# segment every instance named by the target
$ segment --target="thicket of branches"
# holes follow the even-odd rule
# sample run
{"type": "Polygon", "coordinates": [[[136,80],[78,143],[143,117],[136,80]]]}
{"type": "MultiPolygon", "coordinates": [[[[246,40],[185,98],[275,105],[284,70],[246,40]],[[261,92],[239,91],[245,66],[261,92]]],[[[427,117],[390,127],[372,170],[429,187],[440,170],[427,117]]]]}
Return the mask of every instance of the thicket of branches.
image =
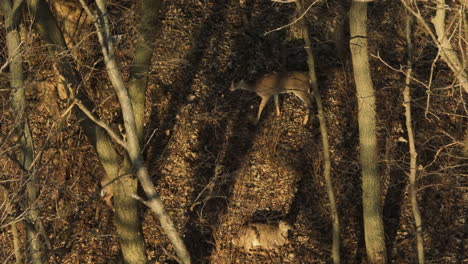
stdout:
{"type": "MultiPolygon", "coordinates": [[[[0,51],[0,239],[4,247],[0,251],[0,263],[75,263],[79,251],[91,255],[100,246],[109,250],[109,255],[96,257],[105,264],[122,259],[127,263],[143,263],[149,259],[184,263],[226,260],[231,255],[229,219],[246,220],[229,210],[245,207],[246,199],[233,202],[237,174],[246,167],[262,166],[261,157],[242,162],[255,155],[281,160],[276,165],[281,167],[293,158],[313,168],[301,168],[306,176],[295,182],[294,204],[298,208],[319,208],[320,232],[310,233],[294,208],[282,212],[284,218],[297,223],[285,256],[310,261],[319,249],[323,261],[347,262],[352,254],[366,251],[369,263],[380,263],[397,258],[422,263],[428,260],[461,261],[463,257],[463,224],[459,215],[467,188],[468,148],[468,66],[468,22],[466,1],[352,1],[352,5],[338,1],[301,1],[297,8],[292,1],[168,1],[2,0],[0,51]],[[283,118],[279,124],[267,118],[254,128],[245,117],[250,111],[243,99],[227,93],[230,81],[240,77],[252,79],[269,72],[298,70],[307,71],[311,72],[317,105],[318,117],[305,127],[283,118]],[[304,146],[293,150],[265,126],[280,130],[293,127],[299,142],[314,143],[314,150],[304,146]],[[374,177],[379,188],[369,196],[366,174],[374,177]],[[305,187],[323,194],[330,200],[317,207],[313,192],[305,187]],[[79,237],[92,237],[93,245],[77,250],[79,237]],[[170,153],[183,153],[169,166],[163,165],[170,153]],[[370,200],[374,201],[371,225],[365,208],[370,200]],[[370,116],[375,117],[371,131],[363,132],[370,116]],[[90,231],[79,219],[97,222],[90,231]],[[438,250],[449,246],[456,255],[445,255],[438,250]],[[355,75],[364,63],[371,72],[355,75]],[[100,237],[118,237],[107,245],[100,237]],[[313,249],[314,238],[325,246],[313,249]],[[326,190],[321,182],[316,175],[324,175],[326,190]],[[322,131],[322,140],[310,131],[322,131]],[[162,228],[150,228],[156,219],[162,228]],[[359,88],[366,85],[372,88],[363,93],[359,88]],[[339,72],[335,80],[331,72],[339,72]],[[176,34],[179,38],[164,38],[176,34]]],[[[258,259],[244,256],[247,262],[260,263],[258,259]]],[[[266,174],[275,174],[275,168],[268,168],[266,174]]]]}

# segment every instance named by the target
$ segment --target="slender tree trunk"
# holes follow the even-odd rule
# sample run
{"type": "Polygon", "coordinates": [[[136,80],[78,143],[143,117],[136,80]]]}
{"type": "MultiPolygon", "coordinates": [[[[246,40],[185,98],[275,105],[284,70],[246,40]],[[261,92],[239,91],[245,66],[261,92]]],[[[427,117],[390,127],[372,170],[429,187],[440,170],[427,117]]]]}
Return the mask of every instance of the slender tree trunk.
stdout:
{"type": "MultiPolygon", "coordinates": [[[[460,57],[451,43],[448,35],[445,30],[445,16],[446,10],[445,0],[436,0],[436,15],[432,19],[432,23],[436,32],[434,33],[432,28],[424,19],[418,9],[417,12],[410,7],[411,1],[405,0],[400,0],[403,5],[406,9],[409,12],[413,15],[435,43],[439,49],[441,57],[452,71],[466,93],[468,93],[468,72],[466,67],[464,58],[467,55],[462,53],[460,57]]],[[[463,48],[461,48],[461,52],[463,52],[463,48]]],[[[465,16],[462,20],[467,18],[465,16]]]]}
{"type": "Polygon", "coordinates": [[[424,264],[424,249],[422,229],[422,219],[418,204],[416,190],[417,159],[417,151],[416,151],[414,135],[412,126],[411,103],[411,95],[410,86],[411,80],[413,59],[412,54],[413,50],[412,45],[412,35],[413,17],[411,14],[407,14],[406,29],[406,33],[408,56],[405,86],[403,93],[404,101],[406,124],[408,136],[410,159],[409,189],[410,198],[412,207],[413,215],[415,221],[416,231],[416,236],[418,259],[418,264],[424,264]]]}
{"type": "MultiPolygon", "coordinates": [[[[317,79],[315,71],[315,65],[310,38],[309,37],[309,32],[306,20],[302,19],[300,21],[303,32],[303,37],[305,44],[304,48],[308,56],[307,62],[308,62],[310,80],[317,106],[318,116],[320,123],[320,129],[322,138],[324,161],[324,176],[326,184],[326,187],[330,203],[330,209],[332,221],[333,238],[332,245],[332,259],[334,264],[340,263],[340,229],[339,218],[335,199],[335,195],[331,175],[331,163],[328,133],[321,96],[318,87],[317,79]]],[[[295,1],[299,15],[300,14],[304,13],[301,1],[295,1]]]]}
{"type": "MultiPolygon", "coordinates": [[[[151,61],[156,34],[160,4],[160,0],[143,0],[141,6],[141,17],[138,29],[137,41],[136,46],[133,63],[130,70],[129,94],[133,108],[138,140],[142,145],[144,127],[145,105],[147,82],[147,77],[151,61]]],[[[114,206],[116,214],[116,225],[121,227],[117,229],[125,232],[119,233],[124,260],[128,263],[143,263],[139,256],[144,255],[146,245],[139,243],[140,240],[130,239],[127,241],[126,237],[132,237],[131,233],[140,233],[141,225],[135,225],[125,228],[128,222],[137,217],[138,200],[131,196],[137,192],[138,183],[136,178],[131,177],[127,177],[121,180],[126,183],[114,186],[113,190],[114,200],[114,206]],[[125,210],[125,208],[135,208],[135,210],[125,210]]],[[[121,167],[121,173],[132,173],[132,163],[126,155],[121,167]]]]}
{"type": "MultiPolygon", "coordinates": [[[[110,32],[106,6],[104,0],[96,0],[98,11],[98,16],[96,20],[96,27],[98,31],[98,38],[101,46],[108,75],[119,100],[122,110],[125,130],[127,135],[126,150],[133,166],[133,168],[148,199],[145,203],[157,216],[162,228],[173,245],[180,262],[186,264],[191,263],[191,259],[184,243],[177,231],[158,194],[150,178],[147,168],[144,164],[137,133],[137,128],[132,104],[114,56],[112,37],[110,32]]],[[[79,0],[90,16],[94,16],[89,9],[84,0],[79,0]]]]}
{"type": "MultiPolygon", "coordinates": [[[[126,263],[146,263],[147,259],[144,239],[141,228],[141,221],[138,215],[138,208],[135,199],[131,198],[131,194],[136,192],[137,186],[137,182],[127,175],[114,182],[110,188],[114,190],[115,218],[116,229],[120,239],[122,253],[126,263]]],[[[107,133],[99,126],[90,119],[83,111],[76,107],[74,113],[80,121],[80,124],[88,139],[95,149],[107,175],[108,182],[129,171],[128,166],[124,166],[125,169],[120,170],[121,159],[107,133]]],[[[48,7],[47,3],[42,0],[28,0],[28,4],[35,17],[35,22],[39,30],[47,41],[51,44],[51,52],[57,55],[62,52],[67,52],[67,47],[62,34],[48,7]]],[[[88,110],[94,108],[91,102],[82,91],[84,89],[77,89],[81,83],[81,79],[78,72],[75,69],[71,60],[71,56],[61,56],[59,71],[67,83],[66,86],[70,85],[73,90],[77,92],[76,96],[88,110]]]]}
{"type": "Polygon", "coordinates": [[[363,2],[353,1],[351,7],[349,15],[350,19],[350,32],[351,36],[350,45],[357,94],[358,106],[358,118],[360,145],[360,160],[362,171],[363,213],[366,249],[369,262],[375,264],[386,263],[387,259],[386,252],[384,231],[382,218],[381,183],[378,167],[378,152],[376,130],[376,124],[375,93],[372,82],[368,58],[368,51],[366,23],[367,19],[367,3],[363,2]]]}
{"type": "MultiPolygon", "coordinates": [[[[457,53],[451,43],[449,39],[445,30],[445,10],[446,6],[445,4],[445,0],[436,0],[435,2],[437,3],[436,8],[437,10],[435,15],[432,20],[437,36],[439,44],[439,49],[442,57],[452,71],[462,87],[468,94],[468,72],[466,66],[461,61],[457,53]]],[[[463,58],[465,55],[460,56],[463,58]]]]}
{"type": "Polygon", "coordinates": [[[18,232],[17,225],[18,224],[14,223],[11,225],[11,229],[13,240],[14,251],[15,257],[15,263],[18,264],[22,264],[23,262],[22,252],[20,248],[21,248],[20,243],[19,233],[18,232]]]}
{"type": "Polygon", "coordinates": [[[10,63],[10,70],[11,78],[10,82],[12,90],[12,103],[16,116],[17,128],[15,132],[19,146],[18,160],[20,164],[26,186],[25,197],[25,210],[29,210],[28,219],[30,223],[26,224],[26,247],[29,252],[29,258],[31,263],[38,264],[42,264],[43,250],[38,231],[38,210],[35,203],[39,194],[39,183],[37,175],[31,166],[34,158],[33,141],[27,119],[26,110],[26,101],[25,97],[21,50],[19,29],[22,0],[17,0],[12,3],[10,0],[2,0],[1,4],[5,17],[5,28],[7,29],[6,40],[10,63]]]}
{"type": "MultiPolygon", "coordinates": [[[[146,91],[147,85],[147,76],[151,61],[156,34],[160,3],[160,0],[143,0],[141,6],[141,19],[138,28],[137,40],[133,63],[130,71],[129,94],[134,113],[137,134],[140,145],[143,141],[146,91]]],[[[116,221],[118,228],[124,260],[128,263],[144,263],[140,256],[144,256],[145,252],[145,245],[141,243],[142,239],[137,240],[133,238],[141,228],[140,224],[128,227],[127,223],[133,219],[138,218],[138,201],[131,195],[137,193],[138,182],[136,178],[129,177],[119,180],[125,182],[114,186],[113,190],[116,221]],[[136,208],[133,210],[125,210],[125,208],[136,208]]],[[[121,167],[121,174],[132,173],[132,163],[126,155],[121,167]]]]}
{"type": "MultiPolygon", "coordinates": [[[[181,237],[177,231],[158,194],[152,182],[142,156],[137,132],[137,128],[132,103],[124,82],[114,55],[112,39],[109,26],[105,1],[101,0],[96,0],[97,8],[97,18],[93,13],[87,4],[84,0],[79,0],[87,12],[89,16],[94,18],[96,29],[108,75],[121,106],[125,130],[127,137],[125,144],[125,148],[136,175],[146,195],[148,200],[144,202],[156,215],[161,224],[162,228],[173,245],[180,262],[183,263],[191,263],[191,258],[181,237]]],[[[132,194],[135,198],[140,199],[136,194],[132,194]]]]}
{"type": "Polygon", "coordinates": [[[159,19],[160,0],[143,0],[141,10],[141,19],[138,28],[137,42],[134,55],[134,59],[130,71],[129,95],[132,102],[135,118],[137,133],[140,141],[143,139],[145,102],[148,76],[151,60],[153,53],[159,19]]]}

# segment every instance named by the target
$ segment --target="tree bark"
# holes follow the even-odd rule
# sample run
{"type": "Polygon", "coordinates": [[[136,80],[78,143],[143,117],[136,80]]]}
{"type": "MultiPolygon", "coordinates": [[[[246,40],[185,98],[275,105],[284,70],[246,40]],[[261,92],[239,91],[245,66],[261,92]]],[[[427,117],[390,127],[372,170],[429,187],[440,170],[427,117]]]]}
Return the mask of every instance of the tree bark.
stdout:
{"type": "Polygon", "coordinates": [[[146,90],[149,70],[151,62],[156,35],[157,26],[159,19],[160,0],[143,0],[141,10],[142,14],[138,30],[137,42],[132,65],[130,69],[129,94],[131,100],[134,112],[138,137],[142,140],[143,138],[146,90]]]}
{"type": "Polygon", "coordinates": [[[23,262],[22,252],[20,248],[20,240],[18,231],[16,223],[12,223],[11,227],[11,231],[13,239],[14,252],[15,256],[15,263],[18,264],[22,264],[23,262]]]}
{"type": "Polygon", "coordinates": [[[9,0],[2,0],[1,5],[5,18],[5,28],[7,29],[6,40],[10,63],[10,84],[12,91],[12,103],[16,118],[15,123],[18,124],[15,133],[17,141],[19,145],[19,151],[17,160],[19,161],[24,180],[26,182],[24,210],[28,210],[28,224],[26,224],[26,247],[28,250],[28,256],[32,264],[39,264],[43,263],[43,250],[39,236],[38,227],[38,220],[39,214],[35,203],[39,194],[39,181],[32,165],[34,157],[33,139],[29,128],[26,111],[26,101],[24,87],[23,71],[21,51],[21,43],[19,31],[20,19],[20,12],[23,0],[15,0],[13,3],[9,0]]]}
{"type": "Polygon", "coordinates": [[[376,125],[375,94],[371,77],[368,56],[368,49],[366,24],[367,18],[367,3],[361,2],[353,1],[351,7],[349,15],[350,19],[350,33],[351,37],[350,44],[355,82],[356,86],[358,105],[358,117],[360,148],[360,160],[362,172],[363,212],[366,250],[369,262],[374,264],[387,262],[384,231],[382,218],[381,183],[378,167],[378,151],[376,131],[376,125]]]}
{"type": "MultiPolygon", "coordinates": [[[[183,241],[177,231],[158,194],[152,182],[142,156],[137,132],[137,128],[132,103],[116,61],[114,55],[112,39],[110,32],[106,6],[104,0],[96,0],[98,11],[98,16],[95,23],[106,67],[107,73],[116,93],[121,106],[125,130],[127,135],[126,150],[136,175],[148,199],[145,203],[156,215],[161,224],[162,228],[173,245],[180,262],[186,264],[191,263],[191,259],[183,241]]],[[[92,13],[84,0],[79,0],[87,11],[89,16],[93,17],[92,13]]],[[[135,198],[138,195],[134,194],[135,198]]]]}
{"type": "MultiPolygon", "coordinates": [[[[141,18],[139,23],[136,47],[134,55],[134,59],[130,71],[130,78],[128,91],[131,102],[133,108],[137,135],[140,145],[143,141],[146,92],[148,75],[156,34],[160,4],[160,0],[143,0],[141,8],[141,18]]],[[[141,223],[125,228],[132,219],[138,218],[138,201],[131,196],[137,193],[137,189],[138,183],[136,178],[131,177],[127,177],[121,180],[125,183],[114,186],[113,190],[116,221],[116,225],[121,227],[119,229],[126,232],[119,232],[124,260],[128,263],[144,263],[140,256],[145,256],[145,245],[136,240],[131,238],[133,233],[140,233],[141,227],[141,223]],[[132,210],[125,210],[125,208],[132,208],[132,210]],[[132,239],[125,239],[127,237],[132,239]]],[[[121,174],[132,173],[132,163],[126,155],[121,166],[121,174]]]]}
{"type": "MultiPolygon", "coordinates": [[[[439,49],[442,57],[452,71],[459,82],[462,88],[468,93],[468,74],[466,66],[461,61],[450,41],[447,36],[445,29],[445,0],[436,0],[437,5],[436,6],[437,10],[435,15],[432,20],[437,36],[439,44],[439,49]]],[[[462,57],[466,55],[462,55],[462,57]]]]}
{"type": "MultiPolygon", "coordinates": [[[[143,0],[141,7],[141,19],[138,27],[137,40],[133,63],[130,69],[129,95],[133,108],[138,140],[142,144],[143,140],[146,92],[149,68],[150,66],[156,34],[160,4],[160,0],[143,0]]],[[[131,195],[137,193],[138,179],[131,177],[127,177],[121,180],[126,183],[114,186],[113,190],[116,219],[116,225],[120,226],[119,230],[125,230],[126,232],[119,233],[124,260],[128,263],[142,263],[143,259],[138,256],[144,256],[145,250],[145,245],[134,239],[123,239],[126,237],[132,237],[131,233],[140,233],[141,227],[140,223],[131,227],[125,228],[127,223],[133,219],[138,218],[138,200],[134,199],[131,195]],[[125,210],[125,208],[135,208],[131,210],[125,210]]],[[[121,166],[121,174],[132,173],[132,163],[126,155],[121,166]]]]}
{"type": "Polygon", "coordinates": [[[406,74],[405,87],[403,91],[404,102],[406,123],[408,138],[410,157],[409,189],[410,198],[412,207],[413,215],[415,221],[416,231],[416,236],[418,259],[419,264],[425,264],[423,237],[422,230],[422,219],[417,200],[416,185],[417,163],[417,154],[412,124],[411,105],[411,95],[410,86],[411,80],[413,59],[412,54],[413,51],[412,46],[412,34],[413,18],[411,14],[407,14],[406,29],[407,48],[408,52],[407,68],[406,74]]]}
{"type": "MultiPolygon", "coordinates": [[[[458,80],[462,88],[468,94],[468,72],[466,68],[464,57],[467,55],[463,54],[459,57],[447,36],[445,29],[445,0],[436,0],[436,15],[431,19],[435,29],[435,34],[429,25],[420,14],[419,9],[417,12],[411,8],[407,0],[400,0],[406,10],[412,14],[423,27],[437,46],[443,59],[458,80]]],[[[466,20],[466,16],[462,19],[466,20]]]]}
{"type": "MultiPolygon", "coordinates": [[[[317,79],[315,71],[315,63],[307,24],[303,17],[300,21],[303,33],[303,37],[305,44],[304,48],[308,56],[307,60],[309,69],[310,82],[314,95],[317,106],[318,116],[320,123],[320,129],[322,138],[324,161],[324,178],[326,183],[326,187],[330,203],[330,209],[332,221],[333,238],[332,243],[332,259],[334,264],[340,264],[340,228],[338,212],[335,199],[335,195],[331,175],[331,164],[330,151],[327,126],[321,97],[318,87],[317,79]]],[[[296,1],[297,10],[299,14],[304,13],[301,1],[296,1]]]]}
{"type": "MultiPolygon", "coordinates": [[[[115,181],[110,188],[115,189],[114,197],[115,201],[115,222],[116,228],[121,244],[121,249],[124,259],[128,263],[146,263],[147,259],[144,239],[141,228],[141,221],[138,215],[138,208],[135,201],[130,196],[137,187],[137,182],[130,177],[126,176],[115,181]]],[[[108,183],[121,175],[125,175],[126,171],[119,171],[121,159],[107,133],[95,123],[81,110],[75,106],[74,113],[80,121],[80,125],[85,133],[89,141],[95,149],[107,175],[108,183]]],[[[35,23],[45,39],[51,44],[51,52],[57,54],[62,52],[69,53],[62,34],[46,3],[42,0],[28,0],[28,4],[35,17],[35,23]]],[[[60,56],[59,68],[60,72],[66,82],[77,94],[75,95],[83,104],[88,109],[93,109],[94,107],[91,102],[82,91],[82,89],[77,89],[81,83],[81,78],[79,74],[75,69],[71,60],[71,56],[60,56]]]]}

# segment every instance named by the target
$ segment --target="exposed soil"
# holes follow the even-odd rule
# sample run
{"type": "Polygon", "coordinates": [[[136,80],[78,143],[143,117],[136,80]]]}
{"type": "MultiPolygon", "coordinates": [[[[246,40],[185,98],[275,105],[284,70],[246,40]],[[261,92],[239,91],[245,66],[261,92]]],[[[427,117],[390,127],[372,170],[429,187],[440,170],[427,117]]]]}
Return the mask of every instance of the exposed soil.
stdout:
{"type": "MultiPolygon", "coordinates": [[[[254,79],[266,73],[297,70],[308,71],[300,30],[296,25],[264,35],[268,31],[290,23],[295,14],[294,4],[274,4],[269,1],[247,1],[245,9],[235,1],[164,0],[151,72],[148,93],[145,151],[151,174],[163,201],[181,233],[196,263],[330,263],[331,225],[327,195],[322,174],[323,160],[318,120],[314,115],[306,126],[301,125],[306,110],[302,102],[292,95],[280,96],[282,116],[275,116],[273,101],[268,104],[259,123],[254,125],[259,99],[255,94],[244,91],[229,92],[231,80],[254,79]],[[293,226],[288,245],[266,255],[242,253],[230,242],[242,225],[254,222],[274,222],[284,219],[293,226]]],[[[37,153],[43,153],[37,164],[41,181],[40,212],[50,248],[49,263],[118,263],[120,259],[119,245],[112,219],[113,211],[99,198],[100,182],[105,173],[72,114],[54,122],[66,109],[66,101],[35,82],[44,77],[41,72],[51,72],[53,58],[48,58],[39,36],[30,34],[28,42],[36,48],[25,54],[30,121],[37,153]]],[[[463,156],[462,144],[467,126],[463,95],[451,88],[434,90],[430,100],[430,113],[425,115],[427,95],[424,87],[414,83],[414,123],[418,154],[418,196],[423,216],[425,245],[428,263],[466,263],[467,213],[467,160],[463,156]]],[[[332,160],[332,173],[341,220],[342,255],[343,263],[366,263],[363,233],[358,131],[356,119],[357,103],[347,42],[340,37],[340,24],[346,21],[347,4],[337,0],[319,2],[306,15],[310,24],[318,78],[328,123],[332,160]]],[[[391,263],[417,263],[414,225],[407,190],[409,158],[401,90],[404,84],[404,75],[389,69],[373,56],[371,62],[378,104],[378,135],[380,151],[380,169],[384,185],[384,218],[387,243],[391,263]]],[[[382,0],[372,4],[369,9],[370,52],[397,68],[405,63],[404,14],[397,3],[382,0]]],[[[99,63],[93,71],[85,66],[92,66],[99,48],[88,44],[80,65],[85,81],[83,88],[95,99],[100,117],[113,125],[122,122],[116,99],[99,63]]],[[[116,48],[125,76],[132,58],[136,23],[139,10],[131,1],[111,1],[110,11],[115,35],[122,37],[116,48]]],[[[175,263],[172,248],[153,214],[142,207],[141,213],[148,255],[153,263],[175,263]]],[[[2,147],[0,184],[8,190],[12,203],[19,200],[23,184],[18,170],[9,157],[3,154],[11,142],[2,147]]],[[[423,41],[425,37],[420,28],[415,38],[416,58],[415,76],[425,81],[437,50],[423,41]]],[[[2,263],[14,263],[11,229],[1,229],[0,234],[2,263]]],[[[13,124],[7,93],[1,92],[2,106],[0,121],[5,139],[13,124]]],[[[434,86],[444,87],[451,83],[451,74],[441,62],[436,68],[434,86]]],[[[95,41],[94,36],[87,36],[82,42],[95,41]]],[[[13,212],[0,220],[11,220],[13,212]]],[[[24,242],[23,227],[19,225],[20,234],[24,242]]],[[[349,38],[345,27],[342,35],[349,38]]]]}

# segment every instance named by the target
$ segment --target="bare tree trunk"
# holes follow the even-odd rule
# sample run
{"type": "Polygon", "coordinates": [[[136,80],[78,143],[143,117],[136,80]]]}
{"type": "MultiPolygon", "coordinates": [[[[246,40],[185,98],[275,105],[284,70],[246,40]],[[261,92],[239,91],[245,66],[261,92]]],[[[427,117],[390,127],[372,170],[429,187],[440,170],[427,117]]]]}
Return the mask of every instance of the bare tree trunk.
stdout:
{"type": "MultiPolygon", "coordinates": [[[[468,93],[468,73],[465,65],[462,64],[458,56],[448,38],[445,29],[445,0],[436,0],[437,5],[436,7],[437,9],[435,17],[433,17],[432,22],[434,26],[438,39],[439,45],[439,49],[442,57],[454,74],[462,86],[466,93],[468,93]]],[[[464,57],[464,55],[461,56],[464,57]]]]}
{"type": "MultiPolygon", "coordinates": [[[[160,0],[142,0],[141,14],[142,14],[138,31],[137,43],[135,51],[133,64],[130,70],[131,72],[129,88],[129,94],[134,112],[138,139],[141,144],[143,137],[147,80],[147,75],[152,57],[155,38],[156,25],[158,21],[159,8],[160,4],[160,0]]],[[[134,236],[141,233],[141,222],[128,226],[129,222],[138,217],[138,201],[131,195],[137,193],[138,180],[130,176],[120,180],[123,184],[114,185],[112,190],[113,192],[116,221],[117,228],[121,242],[122,253],[126,263],[145,263],[141,256],[145,256],[145,245],[142,243],[143,239],[135,239],[134,236]]],[[[121,166],[121,174],[132,173],[132,163],[126,155],[121,166]]]]}
{"type": "MultiPolygon", "coordinates": [[[[138,28],[138,34],[133,64],[130,70],[129,94],[134,113],[138,139],[141,144],[143,142],[146,90],[147,86],[147,76],[153,53],[154,42],[155,42],[160,3],[160,0],[143,0],[141,6],[141,19],[138,28]]],[[[127,223],[131,221],[131,219],[138,218],[138,201],[131,195],[137,193],[138,182],[136,178],[131,177],[127,177],[119,181],[125,181],[125,183],[113,186],[114,204],[116,219],[117,230],[121,230],[119,233],[124,260],[128,263],[143,263],[139,256],[144,256],[145,252],[145,245],[138,240],[131,237],[140,234],[141,226],[139,223],[128,227],[127,223]],[[127,211],[126,208],[133,208],[127,211]]],[[[126,155],[121,166],[121,174],[132,173],[132,163],[126,155]]]]}
{"type": "MultiPolygon", "coordinates": [[[[113,200],[113,204],[115,211],[115,224],[117,228],[117,232],[119,236],[122,255],[125,263],[134,264],[147,263],[146,246],[144,242],[144,237],[141,231],[141,223],[138,212],[138,201],[131,196],[137,192],[138,183],[136,179],[132,177],[123,177],[115,182],[112,187],[113,200]]],[[[131,175],[131,165],[126,157],[122,165],[123,167],[120,171],[120,175],[129,173],[131,175]]]]}
{"type": "Polygon", "coordinates": [[[43,250],[37,229],[38,223],[38,211],[35,203],[39,194],[39,182],[36,173],[32,167],[32,163],[34,158],[33,141],[27,119],[26,110],[26,101],[25,97],[21,50],[21,42],[19,32],[20,17],[20,12],[23,0],[16,0],[12,4],[10,0],[3,0],[1,4],[5,17],[5,27],[7,31],[6,37],[8,53],[9,53],[12,95],[12,103],[16,116],[17,128],[15,132],[19,148],[18,158],[26,185],[25,200],[25,209],[29,212],[27,221],[31,222],[26,225],[26,247],[29,251],[29,256],[31,263],[38,264],[42,263],[43,250]]]}
{"type": "MultiPolygon", "coordinates": [[[[331,166],[330,151],[328,133],[321,96],[319,90],[315,70],[315,65],[309,33],[308,27],[305,20],[301,18],[301,22],[303,33],[303,37],[305,44],[304,48],[308,56],[307,62],[308,62],[310,80],[317,106],[318,116],[320,123],[320,129],[322,138],[324,161],[324,176],[328,195],[330,203],[330,209],[332,220],[333,237],[332,248],[332,259],[334,264],[340,263],[340,228],[339,219],[331,176],[331,166]]],[[[300,14],[304,13],[301,1],[295,1],[299,15],[300,14]]]]}
{"type": "Polygon", "coordinates": [[[367,3],[363,2],[353,1],[351,7],[349,15],[350,19],[350,35],[351,33],[350,47],[352,55],[353,68],[357,94],[358,106],[358,118],[360,145],[360,161],[362,169],[363,213],[366,249],[369,262],[373,264],[387,263],[384,231],[382,218],[381,183],[378,167],[378,151],[376,131],[376,124],[375,93],[372,82],[369,65],[366,23],[367,19],[367,3]]]}
{"type": "Polygon", "coordinates": [[[463,54],[459,57],[449,39],[445,30],[445,0],[436,0],[436,15],[431,19],[435,29],[435,34],[429,24],[424,19],[418,10],[416,11],[411,8],[409,0],[400,0],[404,7],[415,17],[438,47],[442,58],[447,64],[455,76],[466,93],[468,93],[468,71],[467,71],[464,58],[467,54],[463,54]]]}
{"type": "Polygon", "coordinates": [[[417,155],[415,144],[414,135],[412,125],[410,84],[411,80],[413,59],[412,54],[413,51],[412,46],[412,34],[413,18],[411,14],[407,14],[406,29],[406,33],[408,56],[407,66],[408,68],[406,74],[405,87],[403,92],[406,122],[408,137],[410,157],[410,163],[409,186],[410,197],[414,219],[415,220],[417,244],[418,262],[420,264],[424,264],[424,249],[422,229],[422,218],[419,210],[416,192],[417,155]]]}
{"type": "Polygon", "coordinates": [[[159,19],[160,0],[143,0],[141,10],[141,20],[138,29],[137,41],[134,55],[134,59],[130,71],[129,95],[132,102],[135,118],[137,134],[140,140],[143,140],[145,102],[148,74],[153,53],[157,26],[159,19]]]}
{"type": "MultiPolygon", "coordinates": [[[[137,182],[130,177],[126,176],[112,183],[111,187],[114,191],[115,215],[115,221],[116,229],[120,239],[122,253],[126,263],[146,263],[147,259],[144,239],[141,228],[141,221],[138,215],[138,207],[135,199],[131,198],[131,194],[137,191],[137,182]]],[[[80,124],[88,139],[95,149],[97,153],[101,163],[105,169],[108,181],[112,181],[121,175],[125,175],[128,170],[119,170],[121,159],[107,133],[99,126],[94,123],[78,106],[73,111],[80,121],[80,124]]],[[[65,51],[68,54],[64,38],[59,28],[46,3],[42,0],[28,0],[28,4],[35,17],[35,22],[39,30],[47,41],[51,44],[51,52],[58,54],[65,51]]],[[[70,86],[73,90],[77,92],[76,96],[88,110],[94,108],[91,102],[82,91],[84,89],[77,89],[81,83],[81,79],[78,72],[74,69],[71,56],[61,56],[60,65],[59,69],[66,83],[66,87],[70,86]]]]}
{"type": "MultiPolygon", "coordinates": [[[[163,204],[152,182],[142,156],[137,133],[137,129],[132,104],[114,56],[112,37],[110,32],[106,6],[103,0],[96,0],[98,11],[98,16],[95,23],[98,33],[98,38],[101,45],[104,60],[109,77],[119,100],[122,110],[125,130],[127,135],[126,150],[133,166],[133,168],[148,199],[145,203],[157,216],[164,231],[173,245],[180,262],[183,263],[191,263],[190,256],[168,213],[166,212],[163,204]]],[[[88,7],[84,0],[80,1],[90,17],[94,16],[88,7]]]]}
{"type": "Polygon", "coordinates": [[[13,240],[14,251],[15,257],[15,263],[18,264],[22,264],[23,262],[22,254],[21,250],[19,234],[17,228],[17,224],[12,222],[11,229],[13,240]]]}

